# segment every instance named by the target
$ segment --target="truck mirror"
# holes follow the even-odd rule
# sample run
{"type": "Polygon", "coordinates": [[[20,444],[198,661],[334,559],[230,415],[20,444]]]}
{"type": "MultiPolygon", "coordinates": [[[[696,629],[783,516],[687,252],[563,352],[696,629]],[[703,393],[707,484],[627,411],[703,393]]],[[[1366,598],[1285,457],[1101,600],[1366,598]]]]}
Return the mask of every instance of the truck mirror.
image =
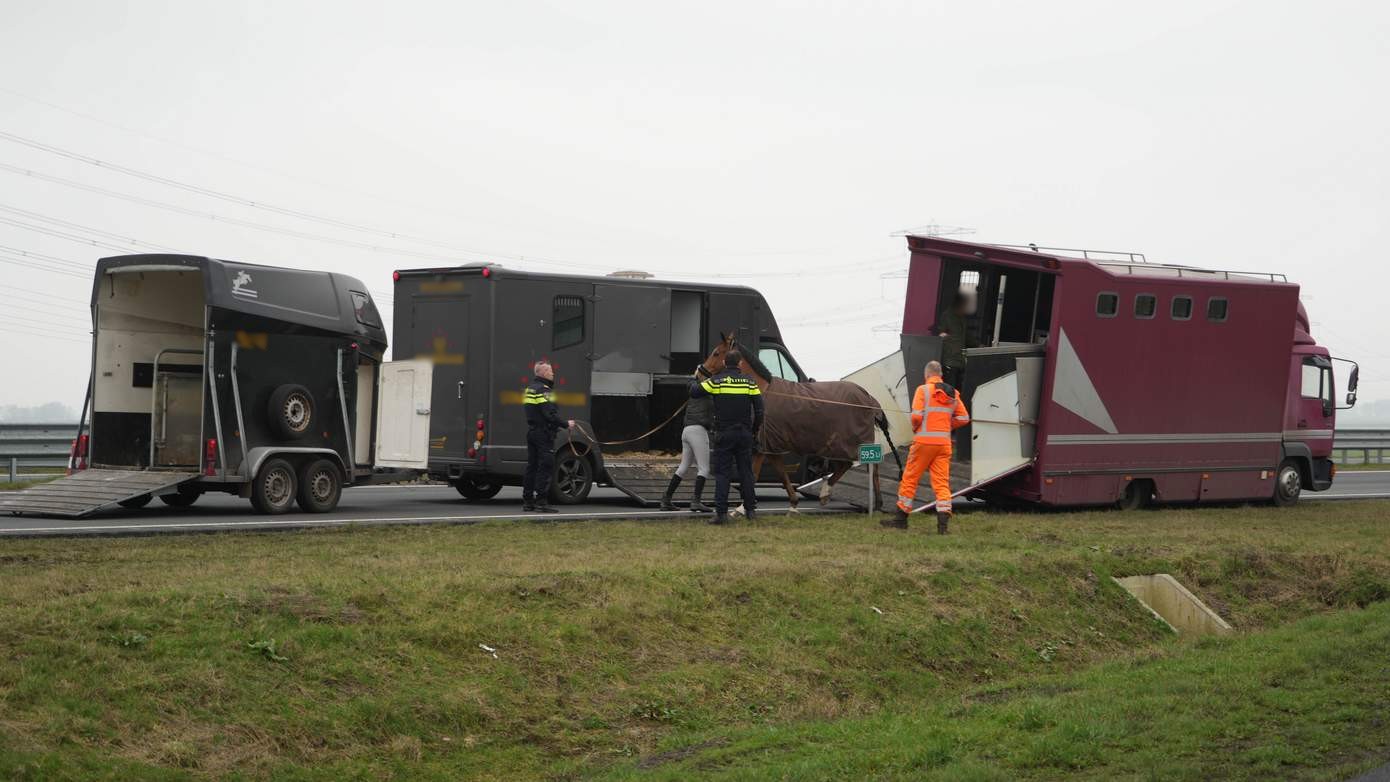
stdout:
{"type": "Polygon", "coordinates": [[[1347,407],[1354,407],[1357,399],[1357,394],[1355,391],[1351,391],[1346,394],[1346,403],[1347,407]]]}
{"type": "Polygon", "coordinates": [[[1350,404],[1355,398],[1355,392],[1357,391],[1359,378],[1359,365],[1354,365],[1348,377],[1347,390],[1350,404]]]}

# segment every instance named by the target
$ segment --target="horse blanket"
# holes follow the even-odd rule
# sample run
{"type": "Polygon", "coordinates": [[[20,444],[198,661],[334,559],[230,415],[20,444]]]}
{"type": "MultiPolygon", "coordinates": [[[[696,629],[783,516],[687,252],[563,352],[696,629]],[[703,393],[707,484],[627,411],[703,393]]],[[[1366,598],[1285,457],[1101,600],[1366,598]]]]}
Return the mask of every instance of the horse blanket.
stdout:
{"type": "Polygon", "coordinates": [[[791,452],[853,462],[858,459],[858,445],[875,441],[875,420],[881,413],[878,401],[861,387],[851,382],[835,381],[800,383],[773,378],[764,396],[765,420],[759,436],[758,450],[771,453],[791,452]]]}

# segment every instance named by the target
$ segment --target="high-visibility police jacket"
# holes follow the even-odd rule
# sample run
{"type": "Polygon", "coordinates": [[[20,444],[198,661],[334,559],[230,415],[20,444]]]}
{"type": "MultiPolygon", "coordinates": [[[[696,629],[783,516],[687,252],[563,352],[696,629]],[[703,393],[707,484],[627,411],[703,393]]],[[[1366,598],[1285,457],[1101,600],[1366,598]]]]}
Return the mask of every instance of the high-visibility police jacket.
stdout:
{"type": "Polygon", "coordinates": [[[911,415],[915,441],[950,443],[950,432],[971,422],[968,412],[959,396],[959,392],[944,382],[940,376],[931,376],[915,392],[911,415]]]}
{"type": "Polygon", "coordinates": [[[690,392],[692,399],[712,396],[714,412],[714,427],[716,431],[737,428],[749,428],[755,435],[760,431],[764,416],[764,407],[760,390],[752,379],[744,375],[735,368],[730,368],[703,381],[692,381],[690,392]]]}
{"type": "Polygon", "coordinates": [[[553,396],[553,382],[536,376],[527,386],[524,393],[524,405],[528,427],[533,430],[542,429],[552,435],[566,425],[561,418],[553,396]]]}

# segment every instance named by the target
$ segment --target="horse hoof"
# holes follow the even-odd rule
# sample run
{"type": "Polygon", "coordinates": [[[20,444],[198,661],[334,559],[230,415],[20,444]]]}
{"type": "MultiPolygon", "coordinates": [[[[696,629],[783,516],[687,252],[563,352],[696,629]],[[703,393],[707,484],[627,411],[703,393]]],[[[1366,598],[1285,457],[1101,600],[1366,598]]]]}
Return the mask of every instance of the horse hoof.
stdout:
{"type": "Polygon", "coordinates": [[[797,506],[790,506],[787,511],[787,515],[799,515],[801,512],[797,506]]]}
{"type": "Polygon", "coordinates": [[[741,517],[745,515],[744,506],[740,505],[732,509],[728,514],[732,517],[741,517]]]}

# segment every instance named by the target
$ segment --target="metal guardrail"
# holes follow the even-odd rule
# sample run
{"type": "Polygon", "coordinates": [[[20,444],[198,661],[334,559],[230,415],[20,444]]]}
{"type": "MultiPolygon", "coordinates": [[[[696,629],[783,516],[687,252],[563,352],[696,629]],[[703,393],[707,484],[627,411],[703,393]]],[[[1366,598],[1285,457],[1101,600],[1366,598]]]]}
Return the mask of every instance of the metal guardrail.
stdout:
{"type": "Polygon", "coordinates": [[[1390,430],[1374,429],[1338,429],[1335,434],[1333,450],[1334,457],[1339,453],[1343,456],[1342,463],[1370,464],[1386,464],[1385,452],[1390,449],[1390,430]],[[1357,452],[1361,453],[1361,460],[1357,462],[1346,462],[1350,455],[1357,452]]]}
{"type": "Polygon", "coordinates": [[[24,482],[51,475],[56,471],[60,473],[67,465],[72,443],[77,427],[77,423],[0,423],[0,477],[7,477],[9,482],[24,482]]]}

